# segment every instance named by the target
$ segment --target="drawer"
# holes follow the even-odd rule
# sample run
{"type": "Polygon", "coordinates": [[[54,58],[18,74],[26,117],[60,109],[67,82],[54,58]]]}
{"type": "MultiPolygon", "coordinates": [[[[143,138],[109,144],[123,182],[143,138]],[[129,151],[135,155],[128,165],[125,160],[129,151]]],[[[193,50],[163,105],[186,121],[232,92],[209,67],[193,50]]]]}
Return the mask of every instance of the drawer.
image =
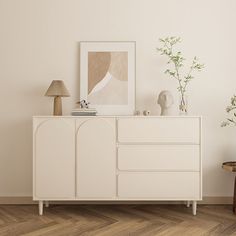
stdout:
{"type": "Polygon", "coordinates": [[[137,145],[123,145],[118,148],[118,168],[121,170],[166,170],[173,171],[177,170],[190,171],[200,171],[200,164],[199,145],[137,145]]]}
{"type": "Polygon", "coordinates": [[[122,143],[123,142],[133,143],[131,142],[151,143],[155,142],[162,143],[190,143],[199,144],[200,140],[200,118],[182,117],[134,117],[132,118],[118,118],[118,141],[122,143]]]}
{"type": "Polygon", "coordinates": [[[200,200],[201,196],[200,191],[200,173],[196,172],[136,172],[131,173],[123,173],[118,176],[118,196],[121,198],[144,199],[170,200],[179,199],[186,200],[184,199],[200,200]]]}

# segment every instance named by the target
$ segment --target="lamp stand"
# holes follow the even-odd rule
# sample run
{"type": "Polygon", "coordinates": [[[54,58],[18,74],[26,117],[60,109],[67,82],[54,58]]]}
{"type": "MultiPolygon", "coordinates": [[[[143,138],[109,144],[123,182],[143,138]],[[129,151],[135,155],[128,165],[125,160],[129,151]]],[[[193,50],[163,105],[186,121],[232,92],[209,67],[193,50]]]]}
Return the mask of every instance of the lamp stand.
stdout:
{"type": "Polygon", "coordinates": [[[61,96],[55,96],[54,99],[54,111],[53,115],[56,116],[61,116],[62,114],[62,105],[61,96]]]}

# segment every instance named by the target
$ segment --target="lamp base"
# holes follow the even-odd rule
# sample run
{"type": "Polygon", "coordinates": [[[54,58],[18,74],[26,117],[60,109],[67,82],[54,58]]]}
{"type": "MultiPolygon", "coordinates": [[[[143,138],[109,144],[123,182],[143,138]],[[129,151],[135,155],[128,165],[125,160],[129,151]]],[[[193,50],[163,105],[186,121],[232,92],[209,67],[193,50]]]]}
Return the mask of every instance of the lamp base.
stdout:
{"type": "Polygon", "coordinates": [[[55,96],[54,99],[54,111],[53,115],[56,116],[61,116],[62,114],[62,104],[61,97],[59,96],[55,96]]]}

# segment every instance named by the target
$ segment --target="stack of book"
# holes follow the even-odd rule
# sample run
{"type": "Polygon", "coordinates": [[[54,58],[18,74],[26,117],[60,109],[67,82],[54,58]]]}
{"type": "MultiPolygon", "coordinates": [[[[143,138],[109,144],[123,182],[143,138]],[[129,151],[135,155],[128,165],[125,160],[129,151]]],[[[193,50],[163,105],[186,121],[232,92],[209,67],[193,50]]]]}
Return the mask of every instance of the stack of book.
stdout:
{"type": "Polygon", "coordinates": [[[74,116],[95,116],[97,112],[96,109],[92,108],[76,108],[74,109],[73,109],[71,113],[73,117],[74,116]]]}

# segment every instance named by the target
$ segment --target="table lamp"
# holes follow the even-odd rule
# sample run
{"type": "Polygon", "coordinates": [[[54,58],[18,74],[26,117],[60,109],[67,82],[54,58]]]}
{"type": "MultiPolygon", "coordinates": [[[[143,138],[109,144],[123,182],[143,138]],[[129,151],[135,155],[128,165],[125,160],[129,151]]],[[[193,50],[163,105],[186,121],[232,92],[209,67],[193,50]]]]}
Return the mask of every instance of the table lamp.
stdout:
{"type": "Polygon", "coordinates": [[[50,85],[46,93],[45,92],[45,96],[54,97],[54,110],[53,115],[57,116],[61,116],[62,114],[62,104],[61,97],[68,97],[70,96],[69,92],[65,86],[63,81],[61,80],[53,80],[50,85]]]}

